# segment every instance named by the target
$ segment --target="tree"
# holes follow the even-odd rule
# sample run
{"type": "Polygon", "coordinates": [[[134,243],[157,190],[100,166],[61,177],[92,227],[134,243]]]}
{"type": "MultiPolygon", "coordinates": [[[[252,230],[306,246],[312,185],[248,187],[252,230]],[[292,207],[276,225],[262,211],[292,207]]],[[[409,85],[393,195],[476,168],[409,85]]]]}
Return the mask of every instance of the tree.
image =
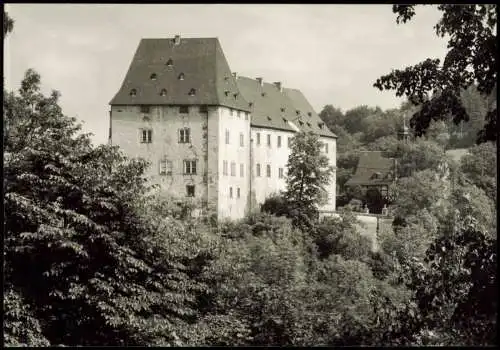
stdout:
{"type": "Polygon", "coordinates": [[[203,286],[189,277],[190,267],[198,251],[188,249],[183,228],[170,223],[157,223],[140,212],[139,208],[148,189],[143,175],[147,165],[144,161],[126,159],[116,147],[104,146],[93,147],[89,135],[80,133],[80,128],[75,119],[64,115],[58,103],[58,92],[53,92],[48,98],[40,92],[40,76],[35,72],[28,69],[18,94],[4,94],[4,124],[8,128],[4,136],[5,288],[13,292],[10,305],[12,317],[6,318],[11,343],[25,343],[23,331],[15,323],[24,319],[35,333],[40,333],[53,345],[182,345],[193,337],[189,327],[195,317],[195,296],[203,286]]]}
{"type": "Polygon", "coordinates": [[[335,132],[336,132],[336,128],[344,124],[345,118],[345,117],[343,113],[339,108],[335,108],[334,106],[330,105],[326,105],[323,109],[319,114],[320,118],[325,122],[329,129],[335,132]]]}
{"type": "Polygon", "coordinates": [[[4,10],[3,27],[3,39],[5,39],[8,34],[8,33],[12,32],[14,25],[14,21],[13,19],[9,17],[8,13],[4,10]]]}
{"type": "Polygon", "coordinates": [[[480,145],[470,148],[465,156],[461,160],[460,168],[464,175],[475,185],[485,191],[488,197],[496,203],[497,199],[497,148],[495,144],[491,142],[487,142],[480,145]]]}
{"type": "Polygon", "coordinates": [[[287,164],[288,172],[286,180],[287,186],[285,196],[292,211],[295,211],[297,215],[293,214],[291,215],[306,218],[309,220],[316,220],[318,213],[318,206],[327,194],[325,186],[329,184],[333,169],[329,164],[328,158],[322,152],[323,143],[320,141],[318,136],[312,133],[298,132],[292,140],[291,151],[287,164]]]}
{"type": "MultiPolygon", "coordinates": [[[[438,10],[442,11],[443,16],[434,27],[438,36],[442,37],[449,36],[448,45],[448,51],[442,65],[439,59],[427,59],[420,63],[401,70],[394,70],[390,73],[379,78],[373,85],[381,90],[395,90],[397,96],[406,95],[413,104],[421,105],[421,109],[412,116],[411,123],[418,136],[422,135],[429,126],[431,120],[444,120],[452,117],[455,124],[469,120],[469,115],[460,98],[461,91],[476,83],[479,92],[489,98],[496,88],[496,54],[497,50],[496,29],[497,21],[496,4],[451,5],[445,4],[438,6],[438,10]]],[[[497,139],[497,117],[496,104],[488,110],[485,123],[478,138],[478,142],[497,139]]],[[[397,23],[410,21],[415,14],[415,5],[393,5],[393,12],[397,14],[397,23]]]]}

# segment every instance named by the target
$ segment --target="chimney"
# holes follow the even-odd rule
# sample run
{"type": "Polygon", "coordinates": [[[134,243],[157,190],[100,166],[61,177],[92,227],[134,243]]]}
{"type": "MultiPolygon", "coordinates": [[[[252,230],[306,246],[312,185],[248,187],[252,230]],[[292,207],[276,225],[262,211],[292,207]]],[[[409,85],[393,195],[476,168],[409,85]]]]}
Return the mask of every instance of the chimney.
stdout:
{"type": "Polygon", "coordinates": [[[274,82],[274,84],[281,93],[283,91],[282,87],[282,83],[280,82],[274,82]]]}
{"type": "Polygon", "coordinates": [[[233,72],[232,75],[236,80],[237,77],[237,72],[233,72]]]}
{"type": "Polygon", "coordinates": [[[180,43],[180,35],[175,35],[174,39],[174,43],[175,45],[179,45],[180,43]]]}
{"type": "Polygon", "coordinates": [[[259,82],[260,86],[263,86],[263,78],[261,77],[259,77],[255,79],[259,82]]]}

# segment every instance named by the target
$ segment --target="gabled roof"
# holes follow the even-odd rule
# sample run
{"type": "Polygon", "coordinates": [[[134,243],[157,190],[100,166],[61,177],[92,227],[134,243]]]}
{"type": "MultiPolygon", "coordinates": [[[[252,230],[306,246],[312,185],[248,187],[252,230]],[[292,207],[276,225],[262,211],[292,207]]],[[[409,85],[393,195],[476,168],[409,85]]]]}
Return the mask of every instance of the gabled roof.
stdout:
{"type": "Polygon", "coordinates": [[[223,53],[217,38],[181,38],[176,45],[173,38],[166,39],[142,39],[133,58],[120,90],[111,101],[110,105],[127,105],[131,104],[154,105],[171,104],[175,105],[192,104],[221,105],[249,112],[248,104],[242,96],[223,53]],[[185,75],[183,80],[178,79],[181,74],[185,75]],[[152,74],[156,75],[155,80],[151,79],[152,74]],[[165,96],[161,93],[164,88],[166,91],[165,96]],[[135,96],[130,95],[135,88],[135,96]],[[191,90],[194,89],[194,95],[190,95],[191,90]]]}
{"type": "Polygon", "coordinates": [[[377,151],[368,151],[364,152],[361,152],[355,174],[345,183],[349,186],[358,185],[387,185],[393,182],[393,177],[394,163],[393,159],[384,157],[383,152],[377,151]]]}
{"type": "Polygon", "coordinates": [[[271,128],[294,132],[298,129],[302,131],[311,131],[322,136],[331,137],[337,137],[328,128],[313,109],[305,97],[299,90],[283,88],[281,92],[277,85],[259,81],[248,77],[238,76],[237,81],[238,86],[245,99],[250,103],[252,117],[251,122],[252,126],[271,128]]]}

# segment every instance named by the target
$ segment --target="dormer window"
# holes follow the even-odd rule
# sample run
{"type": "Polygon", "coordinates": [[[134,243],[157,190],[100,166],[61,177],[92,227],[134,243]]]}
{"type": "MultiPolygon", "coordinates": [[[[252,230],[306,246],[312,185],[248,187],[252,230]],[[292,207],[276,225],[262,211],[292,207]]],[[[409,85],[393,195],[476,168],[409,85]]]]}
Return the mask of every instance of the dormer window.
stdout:
{"type": "Polygon", "coordinates": [[[238,93],[234,93],[236,94],[233,94],[235,101],[237,99],[238,93]]]}
{"type": "Polygon", "coordinates": [[[265,97],[266,96],[266,92],[262,92],[261,95],[263,97],[265,97]]]}
{"type": "Polygon", "coordinates": [[[301,121],[299,121],[300,126],[303,126],[305,124],[301,121]]]}
{"type": "Polygon", "coordinates": [[[307,126],[311,128],[312,127],[310,123],[308,122],[306,122],[307,126]]]}
{"type": "Polygon", "coordinates": [[[225,96],[229,96],[230,91],[226,90],[225,92],[225,96]]]}
{"type": "Polygon", "coordinates": [[[318,127],[321,129],[323,129],[323,125],[325,124],[322,123],[318,123],[318,127]]]}
{"type": "Polygon", "coordinates": [[[273,119],[269,116],[267,116],[267,120],[270,121],[273,119]]]}
{"type": "Polygon", "coordinates": [[[296,110],[296,114],[299,115],[300,115],[300,110],[296,110]]]}
{"type": "Polygon", "coordinates": [[[285,108],[283,107],[282,106],[280,110],[282,111],[280,112],[285,112],[285,108]]]}
{"type": "Polygon", "coordinates": [[[288,121],[286,118],[282,118],[284,123],[287,123],[288,121]]]}
{"type": "Polygon", "coordinates": [[[309,112],[306,114],[310,117],[313,115],[311,114],[313,113],[309,112]]]}
{"type": "Polygon", "coordinates": [[[185,76],[184,73],[180,73],[178,77],[179,80],[184,80],[185,76]]]}
{"type": "Polygon", "coordinates": [[[166,96],[167,92],[167,90],[166,89],[162,89],[160,93],[160,96],[166,96]]]}
{"type": "Polygon", "coordinates": [[[252,107],[253,106],[253,102],[249,102],[249,107],[252,107]]]}
{"type": "Polygon", "coordinates": [[[381,178],[381,174],[380,172],[377,172],[373,173],[373,174],[371,178],[373,179],[377,179],[381,178]]]}
{"type": "Polygon", "coordinates": [[[167,61],[166,65],[170,67],[173,65],[173,60],[171,58],[167,61]]]}
{"type": "Polygon", "coordinates": [[[157,74],[154,73],[150,75],[150,79],[152,80],[156,80],[157,78],[157,74]]]}
{"type": "Polygon", "coordinates": [[[130,96],[135,97],[137,93],[137,90],[136,89],[132,89],[130,92],[130,96]]]}
{"type": "Polygon", "coordinates": [[[189,92],[189,96],[194,96],[196,93],[196,89],[192,88],[189,92]]]}

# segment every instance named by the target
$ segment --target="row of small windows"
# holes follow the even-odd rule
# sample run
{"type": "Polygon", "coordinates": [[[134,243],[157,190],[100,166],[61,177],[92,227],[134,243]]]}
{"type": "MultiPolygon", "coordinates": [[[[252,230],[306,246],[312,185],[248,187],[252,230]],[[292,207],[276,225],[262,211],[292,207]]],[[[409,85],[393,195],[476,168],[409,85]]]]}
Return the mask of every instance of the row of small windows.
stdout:
{"type": "MultiPolygon", "coordinates": [[[[183,161],[183,170],[182,174],[185,175],[196,175],[197,173],[197,160],[194,160],[186,159],[184,160],[183,161]]],[[[159,174],[162,175],[173,175],[173,163],[172,161],[165,158],[164,158],[160,160],[159,165],[159,174]]]]}
{"type": "MultiPolygon", "coordinates": [[[[230,144],[230,132],[227,128],[225,131],[225,144],[230,144]]],[[[244,147],[244,134],[240,132],[239,137],[239,143],[240,147],[244,147]]]]}
{"type": "MultiPolygon", "coordinates": [[[[236,197],[239,198],[241,197],[241,192],[239,186],[236,190],[236,197]]],[[[229,187],[229,197],[232,198],[233,198],[233,188],[231,187],[229,187]]]]}
{"type": "MultiPolygon", "coordinates": [[[[190,110],[190,107],[186,105],[181,105],[183,106],[179,106],[179,113],[184,114],[188,114],[190,110]]],[[[150,107],[150,106],[145,105],[141,105],[140,110],[140,112],[145,114],[149,114],[151,110],[150,107]]],[[[198,107],[199,113],[208,113],[208,106],[206,105],[202,105],[198,107]]]]}
{"type": "MultiPolygon", "coordinates": [[[[228,161],[224,160],[223,163],[223,175],[225,176],[229,176],[229,167],[227,166],[230,166],[230,176],[236,176],[236,162],[231,162],[229,165],[228,161]]],[[[239,165],[239,175],[240,177],[244,177],[244,165],[245,164],[241,163],[239,165]]]]}
{"type": "MultiPolygon", "coordinates": [[[[196,90],[195,88],[191,88],[188,92],[188,95],[191,96],[195,96],[197,91],[196,90]]],[[[137,95],[137,89],[133,88],[135,89],[131,89],[129,95],[132,97],[136,97],[137,95]]],[[[164,88],[160,90],[159,95],[162,96],[166,96],[167,94],[167,90],[164,88]]]]}
{"type": "MultiPolygon", "coordinates": [[[[262,175],[261,163],[257,163],[256,166],[256,175],[257,177],[261,177],[262,175]]],[[[278,169],[278,178],[283,179],[285,176],[284,172],[284,168],[280,167],[278,169]]],[[[272,177],[271,170],[271,166],[272,165],[268,164],[266,166],[266,176],[268,177],[272,177]]]]}
{"type": "MultiPolygon", "coordinates": [[[[178,143],[190,143],[191,141],[190,128],[185,127],[178,130],[178,143]]],[[[141,143],[152,143],[152,129],[140,129],[141,143]]],[[[225,143],[230,145],[230,130],[226,129],[225,134],[225,143]]],[[[239,137],[239,143],[240,147],[244,147],[244,134],[240,132],[239,137]]],[[[278,135],[277,138],[277,147],[281,149],[282,143],[282,136],[278,135]]],[[[256,137],[257,145],[261,145],[261,137],[260,133],[256,133],[256,137]]],[[[267,134],[267,143],[268,147],[271,147],[271,134],[267,134]]],[[[329,154],[329,144],[325,142],[324,147],[325,153],[329,154]]],[[[292,139],[291,137],[288,137],[288,147],[291,148],[292,139]]]]}

